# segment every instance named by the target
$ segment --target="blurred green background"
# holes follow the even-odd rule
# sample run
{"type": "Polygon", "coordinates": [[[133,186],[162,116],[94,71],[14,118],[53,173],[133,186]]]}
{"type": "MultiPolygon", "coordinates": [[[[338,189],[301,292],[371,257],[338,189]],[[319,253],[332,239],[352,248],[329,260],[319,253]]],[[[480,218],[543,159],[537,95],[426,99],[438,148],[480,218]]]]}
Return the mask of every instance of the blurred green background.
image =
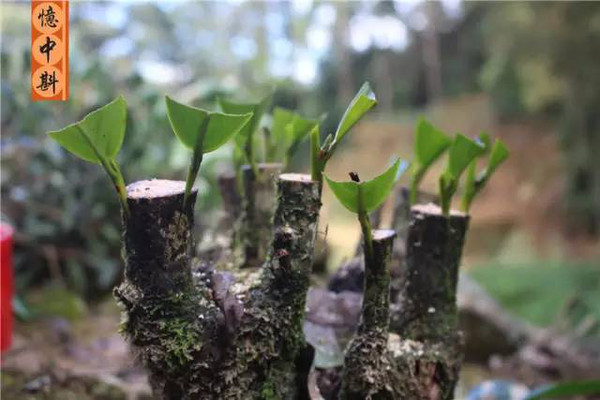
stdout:
{"type": "MultiPolygon", "coordinates": [[[[328,113],[322,131],[331,132],[350,99],[365,79],[371,82],[380,102],[327,169],[329,175],[340,179],[351,169],[369,175],[381,170],[393,154],[410,157],[414,120],[423,113],[450,133],[476,134],[483,130],[504,139],[513,153],[475,205],[464,266],[507,307],[538,325],[547,326],[572,318],[567,327],[589,318],[600,321],[600,253],[598,242],[600,215],[600,3],[556,2],[369,1],[337,2],[295,0],[287,2],[232,1],[228,2],[71,2],[70,101],[34,103],[30,101],[30,3],[2,1],[1,56],[2,124],[1,152],[2,220],[16,227],[15,260],[17,291],[29,311],[44,313],[33,289],[48,286],[93,303],[106,296],[122,274],[118,203],[102,170],[66,154],[43,134],[79,119],[86,113],[123,93],[129,104],[128,130],[120,160],[127,181],[152,177],[183,179],[189,154],[172,138],[162,98],[166,93],[182,101],[213,109],[218,94],[253,99],[275,85],[274,105],[296,109],[310,118],[328,113]],[[576,302],[579,312],[562,312],[576,302]]],[[[326,192],[324,218],[335,262],[351,254],[359,230],[350,215],[336,205],[326,192]]],[[[200,224],[211,224],[221,202],[215,184],[216,173],[229,168],[229,148],[212,155],[201,169],[200,224]]],[[[307,171],[306,148],[294,159],[294,169],[307,171]]],[[[434,172],[424,186],[435,190],[434,172]]]]}

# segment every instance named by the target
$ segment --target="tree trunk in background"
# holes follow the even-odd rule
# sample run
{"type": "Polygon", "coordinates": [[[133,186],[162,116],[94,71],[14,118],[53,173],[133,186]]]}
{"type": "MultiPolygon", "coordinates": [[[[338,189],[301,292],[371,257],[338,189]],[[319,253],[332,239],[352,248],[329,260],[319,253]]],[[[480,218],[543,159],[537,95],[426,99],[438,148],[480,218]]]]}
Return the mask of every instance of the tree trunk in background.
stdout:
{"type": "Polygon", "coordinates": [[[337,101],[338,104],[347,104],[352,98],[355,92],[351,58],[348,40],[349,34],[349,26],[350,10],[351,4],[344,2],[338,2],[336,5],[336,19],[334,31],[335,54],[335,58],[337,66],[337,88],[338,92],[337,101]]]}
{"type": "Polygon", "coordinates": [[[422,35],[423,51],[423,57],[425,72],[427,91],[427,102],[432,103],[439,99],[442,94],[442,84],[441,61],[437,28],[438,22],[436,7],[436,2],[430,1],[425,3],[425,10],[427,17],[427,23],[425,31],[422,35]]]}
{"type": "Polygon", "coordinates": [[[392,69],[392,62],[393,52],[390,50],[376,50],[373,68],[374,69],[375,83],[377,88],[378,108],[381,111],[391,113],[393,112],[394,86],[393,83],[395,81],[392,69]]]}
{"type": "MultiPolygon", "coordinates": [[[[569,80],[569,92],[566,103],[565,112],[565,123],[562,130],[561,142],[564,155],[564,161],[566,177],[566,204],[568,213],[567,228],[582,231],[588,234],[595,235],[600,234],[600,157],[598,153],[600,149],[600,117],[596,106],[600,104],[600,100],[594,103],[593,94],[589,94],[588,81],[582,82],[576,76],[569,80]]],[[[592,89],[597,90],[597,86],[592,89]]]]}

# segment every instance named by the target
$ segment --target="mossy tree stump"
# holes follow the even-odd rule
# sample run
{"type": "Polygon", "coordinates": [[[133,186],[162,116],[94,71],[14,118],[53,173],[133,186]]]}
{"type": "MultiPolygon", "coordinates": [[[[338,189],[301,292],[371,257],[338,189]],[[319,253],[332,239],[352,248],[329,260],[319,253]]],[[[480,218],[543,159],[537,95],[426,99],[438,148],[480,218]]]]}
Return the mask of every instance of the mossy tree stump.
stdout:
{"type": "Polygon", "coordinates": [[[406,244],[406,261],[404,265],[402,287],[398,299],[400,312],[392,314],[391,331],[399,336],[400,340],[393,338],[392,348],[398,369],[406,371],[402,376],[403,384],[409,394],[419,399],[452,399],[462,359],[462,341],[458,329],[458,317],[456,299],[457,280],[463,246],[469,220],[468,215],[452,211],[449,216],[442,215],[439,207],[433,204],[412,206],[406,244]]]}
{"type": "Polygon", "coordinates": [[[249,281],[232,283],[224,290],[215,286],[216,271],[211,279],[192,279],[190,251],[191,244],[192,209],[182,211],[184,182],[155,180],[138,182],[128,186],[128,202],[132,215],[125,223],[124,235],[126,267],[124,282],[114,292],[123,308],[122,331],[132,344],[135,352],[150,372],[150,382],[156,397],[164,399],[254,399],[264,398],[283,399],[294,398],[306,389],[297,379],[297,361],[304,346],[302,327],[320,205],[319,185],[306,175],[284,174],[279,177],[277,204],[273,224],[273,241],[265,264],[249,281]]]}

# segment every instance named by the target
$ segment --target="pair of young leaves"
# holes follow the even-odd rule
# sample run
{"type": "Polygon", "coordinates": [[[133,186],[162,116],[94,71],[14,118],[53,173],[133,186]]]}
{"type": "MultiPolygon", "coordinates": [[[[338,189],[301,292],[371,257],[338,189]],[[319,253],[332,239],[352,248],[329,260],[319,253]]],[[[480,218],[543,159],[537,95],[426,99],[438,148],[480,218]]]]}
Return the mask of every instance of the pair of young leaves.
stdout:
{"type": "MultiPolygon", "coordinates": [[[[465,188],[462,201],[463,211],[468,212],[471,203],[475,195],[483,188],[499,165],[506,160],[509,154],[506,147],[502,141],[496,140],[492,147],[489,135],[482,133],[476,142],[459,133],[453,140],[422,118],[418,123],[415,141],[415,155],[411,170],[411,204],[415,203],[419,184],[428,169],[445,151],[449,152],[447,165],[445,170],[440,177],[440,197],[444,214],[448,215],[451,199],[457,189],[460,177],[466,169],[465,188]],[[477,159],[489,152],[488,166],[476,176],[477,159]]],[[[403,165],[398,159],[386,172],[370,181],[362,182],[339,182],[333,181],[326,177],[329,186],[342,205],[350,211],[359,214],[370,213],[379,207],[385,200],[392,189],[395,182],[404,171],[403,165]]]]}
{"type": "MultiPolygon", "coordinates": [[[[110,103],[90,113],[81,121],[70,125],[60,130],[48,132],[48,135],[58,142],[64,148],[82,159],[99,165],[104,161],[115,159],[122,145],[125,133],[127,106],[122,96],[110,103]]],[[[170,122],[176,135],[185,146],[192,149],[196,146],[198,137],[203,134],[201,128],[205,120],[209,117],[209,122],[205,130],[202,151],[206,153],[212,152],[224,144],[244,127],[252,117],[252,113],[237,115],[210,112],[178,103],[166,96],[167,110],[170,122]]]]}
{"type": "Polygon", "coordinates": [[[498,166],[508,158],[509,153],[504,143],[496,139],[492,147],[489,135],[482,133],[476,141],[472,140],[462,134],[458,134],[452,139],[422,118],[418,122],[415,140],[414,159],[411,169],[411,181],[410,200],[412,205],[416,203],[419,185],[427,170],[444,152],[448,151],[448,159],[446,168],[439,179],[439,192],[443,213],[448,215],[450,207],[451,199],[456,192],[461,175],[467,169],[462,205],[463,211],[467,212],[474,197],[485,185],[498,166]],[[489,153],[488,166],[476,176],[477,159],[489,153]]]}
{"type": "MultiPolygon", "coordinates": [[[[322,174],[326,164],[343,138],[351,129],[377,102],[376,98],[368,82],[365,82],[350,103],[338,125],[334,135],[329,135],[321,145],[320,140],[319,119],[307,119],[292,111],[277,107],[273,110],[271,127],[266,144],[266,159],[271,162],[276,161],[286,163],[295,152],[302,141],[309,135],[311,143],[311,166],[313,179],[322,182],[322,174]]],[[[250,104],[233,103],[226,100],[219,100],[221,109],[229,113],[236,113],[253,112],[252,120],[236,138],[237,148],[245,150],[246,161],[251,165],[254,161],[254,156],[252,148],[253,142],[252,136],[258,127],[261,118],[268,107],[271,96],[267,96],[258,103],[250,104]]]]}
{"type": "MultiPolygon", "coordinates": [[[[129,214],[126,198],[126,191],[123,178],[116,157],[122,145],[125,133],[127,115],[127,104],[122,96],[110,103],[90,113],[81,121],[68,126],[60,130],[49,132],[49,136],[58,142],[65,149],[84,160],[101,165],[105,168],[119,195],[125,215],[129,214]]],[[[216,112],[210,112],[178,103],[166,96],[166,104],[168,117],[175,134],[184,145],[194,151],[194,156],[190,171],[195,173],[193,177],[188,176],[188,182],[193,183],[203,154],[216,150],[244,128],[252,118],[253,113],[237,114],[228,114],[216,112]]],[[[186,202],[191,190],[191,183],[186,186],[186,202]]]]}
{"type": "Polygon", "coordinates": [[[377,104],[377,99],[368,82],[365,82],[351,101],[340,121],[334,135],[329,134],[321,145],[320,140],[320,134],[317,126],[310,132],[311,162],[311,171],[312,179],[321,183],[323,180],[323,172],[328,161],[334,153],[339,144],[343,138],[358,122],[367,112],[377,104]]]}

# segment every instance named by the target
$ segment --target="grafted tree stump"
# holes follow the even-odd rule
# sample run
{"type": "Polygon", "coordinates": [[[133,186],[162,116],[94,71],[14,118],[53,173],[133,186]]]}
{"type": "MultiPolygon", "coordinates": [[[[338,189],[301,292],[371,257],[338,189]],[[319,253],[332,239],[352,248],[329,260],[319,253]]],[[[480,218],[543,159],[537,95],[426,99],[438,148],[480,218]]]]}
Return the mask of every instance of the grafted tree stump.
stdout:
{"type": "Polygon", "coordinates": [[[305,389],[297,378],[297,362],[304,345],[302,328],[320,206],[319,184],[306,175],[284,174],[279,178],[277,204],[273,225],[273,240],[266,263],[251,279],[233,283],[224,290],[215,275],[210,279],[192,278],[190,261],[192,210],[182,210],[184,182],[158,180],[137,182],[128,187],[128,202],[132,216],[126,221],[124,234],[126,267],[124,282],[114,292],[123,308],[122,332],[132,344],[135,352],[150,372],[150,382],[156,397],[163,399],[294,399],[305,389]]]}
{"type": "Polygon", "coordinates": [[[403,274],[403,284],[399,296],[399,313],[394,313],[391,322],[391,331],[399,335],[400,341],[396,340],[392,347],[398,368],[407,372],[402,377],[406,391],[417,399],[452,399],[462,360],[462,339],[458,331],[458,317],[456,299],[458,275],[463,246],[469,220],[468,215],[456,212],[447,217],[442,214],[440,208],[433,204],[412,206],[407,236],[405,270],[403,274]]]}

